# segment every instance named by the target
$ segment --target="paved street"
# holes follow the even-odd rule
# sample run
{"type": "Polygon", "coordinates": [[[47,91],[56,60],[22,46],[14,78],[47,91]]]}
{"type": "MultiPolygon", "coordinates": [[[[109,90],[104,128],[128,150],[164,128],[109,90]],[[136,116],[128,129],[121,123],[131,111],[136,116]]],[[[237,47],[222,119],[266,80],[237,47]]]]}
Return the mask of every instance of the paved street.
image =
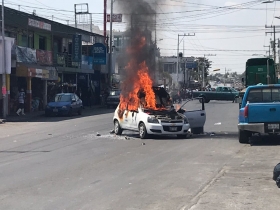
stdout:
{"type": "MultiPolygon", "coordinates": [[[[207,119],[205,130],[206,134],[183,140],[179,140],[173,137],[155,137],[154,139],[140,140],[136,134],[126,131],[123,136],[117,137],[109,132],[112,128],[112,110],[95,111],[93,116],[88,113],[82,116],[67,117],[35,118],[28,122],[10,122],[0,125],[0,181],[0,209],[52,210],[56,209],[83,210],[151,210],[203,210],[232,209],[236,210],[253,209],[278,209],[278,196],[279,191],[272,178],[273,167],[280,161],[279,146],[275,143],[257,143],[252,146],[239,144],[237,137],[237,128],[238,104],[229,102],[211,101],[206,107],[207,119]]],[[[191,110],[202,106],[197,102],[192,102],[185,107],[191,110]]]]}

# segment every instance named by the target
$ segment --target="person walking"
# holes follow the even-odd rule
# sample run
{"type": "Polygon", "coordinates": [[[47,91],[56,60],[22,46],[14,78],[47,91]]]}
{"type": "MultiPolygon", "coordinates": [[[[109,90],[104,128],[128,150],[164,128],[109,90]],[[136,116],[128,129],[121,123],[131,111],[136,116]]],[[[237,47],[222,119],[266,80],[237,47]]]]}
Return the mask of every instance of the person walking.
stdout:
{"type": "Polygon", "coordinates": [[[21,111],[22,115],[25,115],[24,110],[25,95],[25,93],[23,89],[21,89],[18,97],[19,108],[18,108],[17,112],[16,112],[19,117],[21,111]]]}

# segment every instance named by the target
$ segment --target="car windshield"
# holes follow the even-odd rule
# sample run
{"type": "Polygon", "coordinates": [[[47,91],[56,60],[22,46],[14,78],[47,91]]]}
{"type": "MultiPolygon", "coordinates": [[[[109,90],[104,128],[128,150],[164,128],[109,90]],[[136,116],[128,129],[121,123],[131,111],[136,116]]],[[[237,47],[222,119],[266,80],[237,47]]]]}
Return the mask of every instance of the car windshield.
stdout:
{"type": "Polygon", "coordinates": [[[116,90],[114,91],[110,91],[109,95],[112,96],[119,96],[121,92],[122,91],[116,90]]]}
{"type": "Polygon", "coordinates": [[[60,95],[56,95],[55,98],[55,102],[67,102],[71,101],[71,96],[69,95],[64,95],[58,94],[60,95]]]}
{"type": "Polygon", "coordinates": [[[249,95],[248,93],[247,101],[249,101],[249,103],[255,103],[278,102],[280,101],[280,88],[265,88],[261,89],[254,89],[250,90],[249,95]]]}

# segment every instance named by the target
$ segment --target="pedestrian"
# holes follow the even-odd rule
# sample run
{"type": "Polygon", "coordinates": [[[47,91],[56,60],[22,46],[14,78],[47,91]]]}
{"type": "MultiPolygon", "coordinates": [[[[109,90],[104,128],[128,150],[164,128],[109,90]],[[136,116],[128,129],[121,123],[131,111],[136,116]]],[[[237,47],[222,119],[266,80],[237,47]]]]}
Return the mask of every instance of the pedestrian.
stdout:
{"type": "Polygon", "coordinates": [[[24,110],[25,94],[24,89],[21,89],[19,94],[18,99],[19,106],[17,112],[16,112],[19,117],[20,113],[22,113],[22,115],[25,115],[24,110]]]}

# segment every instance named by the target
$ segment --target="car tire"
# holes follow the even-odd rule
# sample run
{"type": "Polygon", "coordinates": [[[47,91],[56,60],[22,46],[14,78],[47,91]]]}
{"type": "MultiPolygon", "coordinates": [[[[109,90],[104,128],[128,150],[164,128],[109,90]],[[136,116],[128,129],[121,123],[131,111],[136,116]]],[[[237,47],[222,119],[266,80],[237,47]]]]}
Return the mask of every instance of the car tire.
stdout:
{"type": "Polygon", "coordinates": [[[177,139],[186,139],[187,137],[187,135],[185,134],[179,134],[181,135],[177,135],[177,139]]]}
{"type": "Polygon", "coordinates": [[[140,123],[139,126],[139,135],[141,139],[146,139],[148,136],[148,134],[144,123],[140,123]]]}
{"type": "Polygon", "coordinates": [[[114,131],[116,135],[121,135],[123,131],[123,130],[120,125],[118,121],[119,120],[115,120],[114,123],[114,131]]]}
{"type": "Polygon", "coordinates": [[[204,127],[198,127],[196,128],[192,128],[191,131],[192,134],[203,134],[204,132],[204,127]]]}
{"type": "Polygon", "coordinates": [[[243,130],[239,130],[238,135],[239,139],[239,143],[244,144],[248,144],[249,142],[249,138],[250,138],[252,134],[248,131],[243,130]]]}
{"type": "Polygon", "coordinates": [[[201,99],[199,99],[199,102],[202,103],[202,100],[204,100],[204,102],[206,103],[206,100],[204,96],[200,96],[201,97],[201,99]],[[202,99],[203,98],[203,99],[202,99]]]}

